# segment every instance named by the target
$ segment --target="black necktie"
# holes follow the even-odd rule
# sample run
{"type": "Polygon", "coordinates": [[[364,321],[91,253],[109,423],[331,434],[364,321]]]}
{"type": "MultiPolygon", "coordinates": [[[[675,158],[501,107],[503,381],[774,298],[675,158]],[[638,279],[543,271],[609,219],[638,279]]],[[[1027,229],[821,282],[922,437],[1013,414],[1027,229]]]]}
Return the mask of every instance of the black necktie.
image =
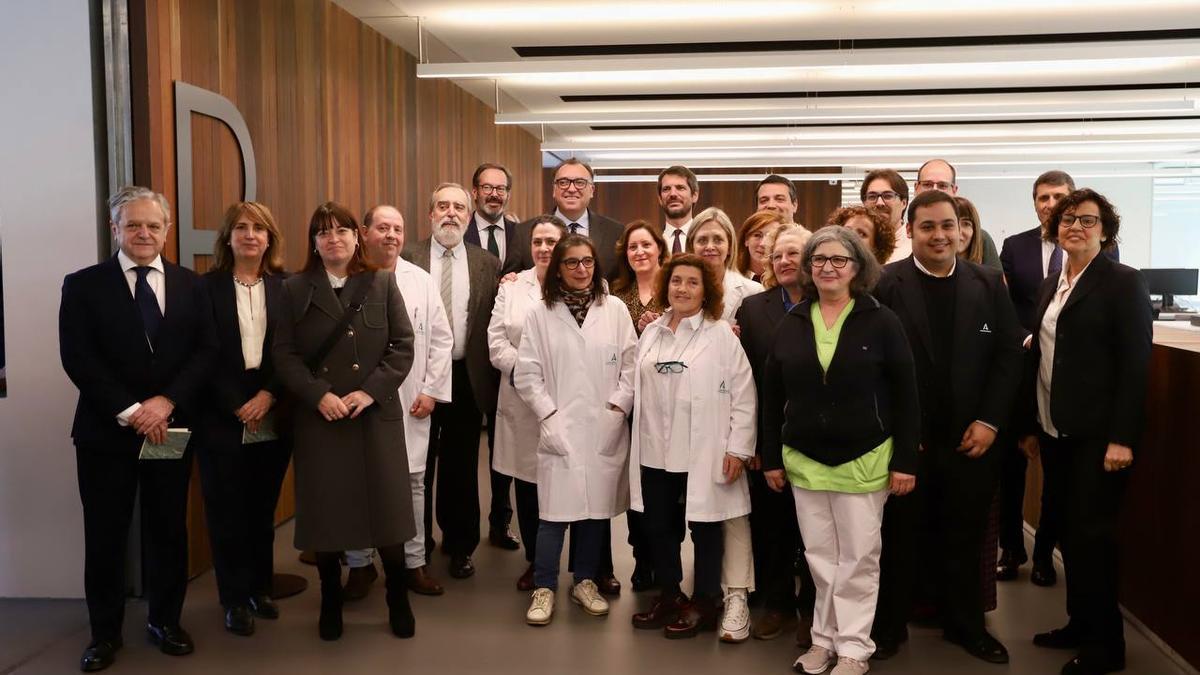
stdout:
{"type": "Polygon", "coordinates": [[[496,238],[497,225],[491,225],[484,229],[486,229],[488,233],[488,237],[486,246],[486,250],[493,254],[498,258],[500,257],[498,245],[496,238]]]}
{"type": "Polygon", "coordinates": [[[1051,254],[1048,265],[1047,278],[1056,277],[1060,275],[1062,268],[1062,264],[1063,250],[1056,244],[1051,254]]]}
{"type": "Polygon", "coordinates": [[[677,228],[673,234],[672,255],[681,253],[683,249],[681,241],[681,238],[683,234],[683,230],[677,228]]]}
{"type": "Polygon", "coordinates": [[[572,222],[568,225],[570,234],[578,234],[580,228],[580,224],[576,222],[572,222]]]}
{"type": "Polygon", "coordinates": [[[152,349],[156,344],[160,326],[163,318],[162,312],[155,294],[148,282],[147,277],[152,268],[147,266],[137,266],[135,270],[137,277],[135,287],[134,298],[142,317],[145,334],[152,349]]]}

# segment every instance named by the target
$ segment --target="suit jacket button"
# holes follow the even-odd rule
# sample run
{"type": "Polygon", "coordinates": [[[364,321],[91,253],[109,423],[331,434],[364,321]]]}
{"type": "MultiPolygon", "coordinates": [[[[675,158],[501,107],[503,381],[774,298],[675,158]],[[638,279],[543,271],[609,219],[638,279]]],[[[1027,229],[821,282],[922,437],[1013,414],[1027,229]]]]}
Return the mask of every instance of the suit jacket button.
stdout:
{"type": "Polygon", "coordinates": [[[347,336],[352,337],[354,336],[354,331],[351,329],[347,331],[347,336]]]}
{"type": "Polygon", "coordinates": [[[360,368],[359,364],[355,363],[356,364],[352,364],[351,369],[353,371],[358,371],[360,368]]]}
{"type": "Polygon", "coordinates": [[[329,371],[328,367],[322,367],[322,373],[328,373],[329,371]]]}

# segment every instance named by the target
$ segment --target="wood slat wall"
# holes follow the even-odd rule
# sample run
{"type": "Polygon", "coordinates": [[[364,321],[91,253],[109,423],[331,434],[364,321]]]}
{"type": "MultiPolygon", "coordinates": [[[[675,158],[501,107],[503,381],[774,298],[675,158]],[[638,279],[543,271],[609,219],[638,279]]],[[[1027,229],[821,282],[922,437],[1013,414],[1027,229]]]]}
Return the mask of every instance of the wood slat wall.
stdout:
{"type": "MultiPolygon", "coordinates": [[[[410,239],[428,236],[427,199],[434,185],[445,180],[467,184],[476,165],[486,161],[504,163],[514,174],[513,212],[523,215],[541,212],[541,191],[533,188],[542,179],[539,141],[520,128],[494,126],[491,108],[449,81],[417,81],[415,58],[328,0],[130,0],[131,67],[135,181],[164,193],[176,205],[175,141],[173,84],[177,79],[217,93],[231,100],[245,119],[254,147],[257,166],[257,199],[271,207],[284,233],[288,269],[302,267],[308,247],[305,237],[309,216],[319,203],[336,199],[358,214],[376,203],[395,203],[407,219],[410,239]]],[[[241,161],[232,133],[220,122],[200,115],[192,115],[192,148],[195,227],[217,230],[226,205],[241,198],[241,161]]],[[[210,560],[199,495],[194,484],[189,519],[193,572],[205,568],[210,560]]],[[[292,513],[289,480],[278,515],[286,518],[292,513]]],[[[177,259],[177,236],[172,229],[166,255],[177,259]]],[[[206,269],[208,255],[183,264],[206,269]]]]}

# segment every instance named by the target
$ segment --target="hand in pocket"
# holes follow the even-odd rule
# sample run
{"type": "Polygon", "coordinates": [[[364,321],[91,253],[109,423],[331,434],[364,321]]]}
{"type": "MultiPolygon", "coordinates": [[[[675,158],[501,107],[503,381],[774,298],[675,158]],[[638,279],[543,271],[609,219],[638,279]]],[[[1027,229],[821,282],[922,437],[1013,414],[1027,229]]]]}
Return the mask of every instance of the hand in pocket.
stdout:
{"type": "Polygon", "coordinates": [[[624,434],[627,426],[627,418],[622,411],[606,408],[601,413],[598,430],[600,443],[599,448],[600,454],[611,457],[619,455],[623,451],[627,451],[628,447],[626,443],[624,434]]]}
{"type": "Polygon", "coordinates": [[[558,417],[554,415],[541,422],[539,438],[537,449],[539,453],[555,455],[564,457],[568,455],[568,448],[565,437],[560,428],[558,417]]]}

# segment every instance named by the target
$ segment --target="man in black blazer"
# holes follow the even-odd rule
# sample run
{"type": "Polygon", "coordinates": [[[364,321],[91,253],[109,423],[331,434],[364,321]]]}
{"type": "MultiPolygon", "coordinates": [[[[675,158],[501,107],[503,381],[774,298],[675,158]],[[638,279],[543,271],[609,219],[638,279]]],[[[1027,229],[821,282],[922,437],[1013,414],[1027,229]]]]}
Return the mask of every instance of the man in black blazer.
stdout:
{"type": "Polygon", "coordinates": [[[522,271],[522,257],[514,247],[519,222],[505,212],[512,191],[512,175],[504,166],[493,163],[483,163],[473,172],[471,196],[476,207],[464,234],[464,240],[481,248],[496,256],[500,262],[501,276],[509,273],[522,271]]]}
{"type": "Polygon", "coordinates": [[[71,434],[76,447],[78,479],[85,526],[85,589],[93,638],[79,664],[86,673],[112,665],[121,646],[126,584],[124,574],[127,537],[136,494],[140,493],[145,588],[149,612],[147,630],[150,639],[166,654],[181,655],[193,652],[192,638],[179,625],[187,580],[186,506],[191,453],[179,459],[138,460],[144,441],[163,443],[169,428],[192,426],[196,395],[213,364],[217,348],[208,296],[195,273],[161,259],[171,220],[166,198],[145,188],[127,186],[109,200],[112,233],[120,250],[113,258],[66,276],[63,287],[59,321],[61,357],[64,369],[80,392],[71,434]]]}
{"type": "MultiPolygon", "coordinates": [[[[595,194],[594,172],[590,165],[575,158],[570,158],[560,163],[554,173],[553,196],[556,206],[553,215],[561,219],[570,233],[578,233],[590,238],[596,246],[598,263],[605,278],[610,280],[615,277],[616,263],[616,245],[624,229],[622,224],[612,219],[596,213],[588,207],[595,194]]],[[[522,256],[522,270],[533,267],[530,245],[531,220],[526,220],[519,228],[518,246],[522,256]]]]}
{"type": "Polygon", "coordinates": [[[991,450],[998,431],[1006,426],[1020,379],[1023,335],[999,272],[955,257],[960,234],[955,201],[951,195],[935,190],[921,193],[909,205],[907,221],[914,252],[909,258],[887,265],[876,289],[876,297],[898,315],[913,346],[922,416],[922,453],[917,492],[924,528],[930,535],[918,551],[923,567],[936,569],[939,588],[933,589],[940,606],[945,637],[985,661],[1004,664],[1008,659],[1007,650],[985,630],[980,577],[982,545],[999,468],[999,454],[991,450]]]}
{"type": "Polygon", "coordinates": [[[478,479],[479,432],[485,417],[495,415],[500,373],[490,363],[486,334],[498,288],[499,260],[493,255],[463,240],[469,217],[469,196],[459,184],[443,183],[436,188],[430,200],[429,216],[433,236],[402,252],[404,258],[430,273],[441,294],[453,334],[451,402],[438,405],[433,412],[426,472],[426,555],[433,553],[432,522],[434,511],[443,535],[443,551],[450,555],[449,574],[461,580],[475,574],[471,557],[480,538],[480,513],[478,479]]]}
{"type": "MultiPolygon", "coordinates": [[[[1008,237],[1003,243],[1000,258],[1010,296],[1021,324],[1028,335],[1036,333],[1036,308],[1040,286],[1047,277],[1057,276],[1062,267],[1063,252],[1055,243],[1043,241],[1043,233],[1048,218],[1058,202],[1075,190],[1073,178],[1065,172],[1054,170],[1043,173],[1036,179],[1033,188],[1033,201],[1040,225],[1008,237]]],[[[1001,481],[1000,544],[1002,552],[997,568],[997,579],[1010,580],[1017,578],[1019,568],[1027,559],[1024,542],[1023,506],[1028,458],[1017,447],[1016,439],[1005,436],[1002,441],[1004,458],[1001,481]]],[[[1053,492],[1046,490],[1043,482],[1040,516],[1033,554],[1032,582],[1041,586],[1053,586],[1057,579],[1052,556],[1058,540],[1057,523],[1059,508],[1053,492]]],[[[1119,249],[1115,246],[1103,252],[1113,260],[1119,262],[1119,249]]]]}

